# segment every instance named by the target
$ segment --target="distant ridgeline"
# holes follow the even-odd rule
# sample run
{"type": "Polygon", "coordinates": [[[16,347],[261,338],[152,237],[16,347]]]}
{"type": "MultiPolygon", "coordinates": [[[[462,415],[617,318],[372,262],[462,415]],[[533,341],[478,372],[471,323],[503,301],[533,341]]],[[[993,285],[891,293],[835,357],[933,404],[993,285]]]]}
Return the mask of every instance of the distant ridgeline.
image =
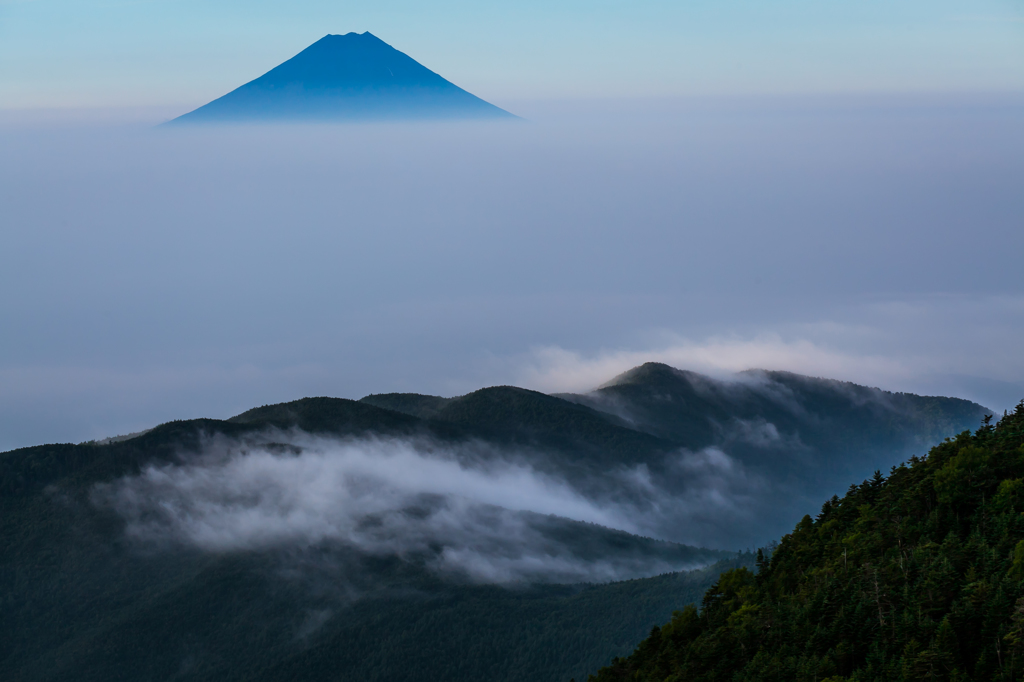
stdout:
{"type": "MultiPolygon", "coordinates": [[[[903,394],[781,372],[750,372],[727,382],[649,362],[586,394],[554,396],[509,386],[485,388],[456,398],[383,393],[362,399],[312,398],[255,408],[231,418],[170,422],[134,435],[78,444],[44,445],[0,453],[0,680],[309,680],[568,682],[630,652],[653,626],[685,610],[633,655],[601,673],[601,679],[728,679],[739,670],[750,679],[815,680],[827,674],[908,669],[919,678],[952,679],[956,669],[986,680],[1024,665],[1024,606],[1014,610],[1024,566],[1019,510],[1024,510],[1020,414],[970,435],[987,411],[971,401],[903,394]],[[681,502],[680,516],[639,535],[569,518],[447,501],[430,489],[392,509],[375,508],[378,497],[350,495],[338,478],[301,479],[297,496],[278,496],[281,466],[294,475],[360,446],[380,463],[374,444],[401,443],[457,473],[498,471],[512,463],[515,509],[531,504],[515,477],[528,470],[557,485],[556,495],[636,514],[622,521],[638,528],[649,514],[681,502]],[[168,512],[208,539],[237,520],[259,536],[313,513],[315,522],[335,523],[300,498],[316,496],[324,505],[341,500],[356,524],[337,535],[269,544],[209,547],[179,535],[154,535],[168,512]],[[817,521],[805,519],[755,578],[754,569],[754,553],[702,548],[744,548],[750,538],[778,536],[838,487],[923,451],[922,442],[956,436],[929,456],[829,503],[817,521]],[[447,558],[471,551],[479,561],[527,569],[540,561],[550,573],[526,573],[512,584],[437,570],[447,558]],[[424,543],[398,544],[388,538],[416,540],[418,529],[437,533],[424,543]],[[708,489],[728,503],[709,512],[708,489]],[[688,608],[714,584],[700,612],[688,608]],[[269,507],[252,507],[269,489],[269,507]],[[739,487],[719,487],[733,475],[739,487]],[[563,564],[583,573],[558,573],[563,564]]],[[[418,475],[395,464],[405,483],[418,475]]]]}
{"type": "Polygon", "coordinates": [[[511,114],[465,91],[366,31],[362,34],[328,35],[262,76],[199,108],[169,122],[173,124],[213,122],[368,120],[384,119],[517,118],[511,114]]]}
{"type": "Polygon", "coordinates": [[[655,628],[633,653],[588,677],[591,682],[736,682],[769,680],[839,682],[944,681],[1018,681],[1024,673],[1024,400],[1010,416],[940,443],[924,458],[914,457],[884,477],[880,473],[825,503],[816,519],[806,516],[767,559],[759,551],[757,573],[743,567],[725,573],[705,595],[699,610],[693,605],[676,612],[670,622],[655,628]]]}

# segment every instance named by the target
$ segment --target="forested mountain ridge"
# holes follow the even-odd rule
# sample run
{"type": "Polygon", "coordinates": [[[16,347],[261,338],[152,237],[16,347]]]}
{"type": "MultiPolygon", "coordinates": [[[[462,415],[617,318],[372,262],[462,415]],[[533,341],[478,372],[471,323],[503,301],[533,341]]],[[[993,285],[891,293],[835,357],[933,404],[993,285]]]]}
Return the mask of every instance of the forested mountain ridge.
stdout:
{"type": "Polygon", "coordinates": [[[557,397],[513,386],[498,386],[480,389],[463,396],[447,399],[411,394],[368,395],[359,402],[425,417],[433,424],[451,424],[480,439],[546,451],[558,451],[566,461],[582,460],[596,466],[619,465],[645,461],[676,448],[679,444],[636,429],[609,413],[557,397]]]}
{"type": "Polygon", "coordinates": [[[779,436],[798,434],[802,443],[813,448],[827,443],[833,451],[872,448],[899,441],[906,447],[929,447],[931,443],[978,423],[989,410],[969,401],[956,398],[897,393],[847,382],[779,371],[751,370],[739,373],[731,380],[723,380],[651,362],[629,370],[588,394],[562,394],[558,396],[619,416],[635,428],[696,449],[736,437],[734,432],[758,423],[772,424],[779,436]]]}
{"type": "Polygon", "coordinates": [[[946,434],[983,408],[964,401],[922,397],[902,412],[877,391],[794,377],[717,380],[660,366],[640,367],[617,404],[576,396],[558,397],[509,386],[488,387],[453,399],[402,393],[368,396],[360,401],[322,397],[258,407],[229,418],[174,421],[133,435],[85,443],[45,445],[0,454],[0,680],[337,679],[342,670],[352,679],[386,682],[489,680],[564,682],[631,650],[653,625],[700,597],[724,569],[753,567],[753,555],[733,551],[775,526],[790,527],[806,510],[820,471],[861,470],[876,458],[891,463],[930,426],[920,416],[930,405],[951,416],[946,434]],[[811,436],[862,427],[881,438],[850,448],[811,436]],[[690,418],[710,427],[710,445],[677,427],[690,418]]]}
{"type": "Polygon", "coordinates": [[[166,422],[133,438],[108,443],[52,444],[22,448],[0,454],[0,491],[6,496],[35,492],[70,475],[75,482],[84,483],[137,472],[143,465],[177,460],[180,453],[198,451],[204,437],[215,435],[237,438],[271,429],[298,429],[311,433],[351,438],[371,434],[407,436],[425,434],[440,437],[458,435],[442,424],[441,432],[433,432],[419,420],[407,415],[340,398],[305,398],[293,402],[255,408],[226,420],[204,418],[166,422]]]}
{"type": "Polygon", "coordinates": [[[742,568],[725,573],[704,596],[700,610],[691,606],[675,613],[670,623],[655,628],[630,657],[618,658],[590,678],[591,682],[630,680],[655,682],[778,681],[1018,680],[1024,672],[1024,402],[993,426],[988,417],[977,432],[965,432],[932,448],[926,458],[914,457],[885,476],[878,474],[825,503],[816,519],[806,516],[766,560],[759,557],[757,573],[742,568]]]}
{"type": "MultiPolygon", "coordinates": [[[[379,459],[412,449],[426,466],[444,466],[447,457],[478,451],[500,457],[509,442],[537,442],[531,429],[517,434],[464,420],[431,420],[343,398],[311,398],[253,409],[226,420],[204,419],[169,422],[130,438],[78,444],[46,445],[0,453],[0,680],[187,679],[191,680],[336,679],[340,665],[354,680],[519,679],[519,670],[533,670],[536,679],[554,682],[594,669],[610,649],[624,654],[652,623],[669,616],[673,604],[692,602],[726,568],[752,563],[752,556],[686,546],[556,516],[448,501],[435,493],[399,499],[397,509],[353,509],[356,535],[386,526],[370,540],[385,542],[385,547],[354,543],[346,536],[292,539],[269,545],[207,550],[179,538],[151,541],[130,533],[133,522],[159,516],[161,504],[185,502],[185,517],[223,526],[236,504],[243,515],[268,509],[279,516],[257,520],[260,526],[294,522],[296,507],[273,507],[282,492],[276,481],[323,461],[346,457],[346,447],[379,459]],[[206,481],[223,474],[222,463],[271,462],[271,477],[237,495],[245,477],[228,479],[228,494],[198,499],[158,498],[135,518],[104,492],[154,476],[161,481],[193,471],[206,481]],[[510,566],[511,576],[496,575],[492,586],[444,567],[473,548],[498,568],[510,566]],[[594,574],[606,582],[621,576],[647,576],[699,565],[707,568],[645,579],[596,585],[572,584],[594,574]],[[632,615],[623,619],[620,606],[629,601],[632,615]],[[600,634],[589,633],[581,624],[597,624],[600,634]],[[484,621],[492,637],[479,638],[484,621]],[[220,511],[200,519],[211,506],[220,511]],[[459,666],[450,667],[457,649],[459,666]]],[[[526,403],[553,404],[604,428],[613,428],[590,409],[531,392],[526,403]]],[[[313,505],[297,504],[305,515],[353,495],[341,486],[313,505]]],[[[314,520],[316,525],[345,524],[337,509],[314,520]]],[[[131,497],[143,505],[160,488],[148,488],[131,497]]],[[[396,467],[394,484],[417,477],[396,467]]],[[[367,477],[357,468],[350,472],[365,487],[367,477]]],[[[317,494],[300,486],[300,497],[317,494]]],[[[507,391],[484,393],[500,399],[507,391]]],[[[643,442],[657,439],[636,432],[643,442]]]]}
{"type": "Polygon", "coordinates": [[[407,394],[374,394],[357,401],[338,398],[309,398],[251,409],[227,420],[199,419],[166,423],[133,438],[111,442],[43,445],[0,454],[0,490],[6,495],[36,492],[67,476],[83,484],[139,473],[146,465],[181,462],[181,455],[199,451],[212,435],[244,440],[275,432],[301,432],[341,439],[380,437],[429,440],[444,446],[481,443],[457,451],[476,460],[512,457],[587,492],[606,496],[618,490],[635,500],[644,490],[626,490],[621,482],[653,480],[671,500],[693,500],[686,517],[654,519],[643,532],[692,545],[731,547],[757,546],[783,532],[822,497],[841,491],[846,483],[923,451],[924,444],[975,426],[986,411],[982,406],[961,399],[894,394],[854,384],[759,370],[725,381],[649,362],[614,379],[592,394],[552,396],[511,386],[489,387],[455,398],[407,394]],[[745,499],[744,506],[720,505],[720,500],[745,499]]]}
{"type": "Polygon", "coordinates": [[[963,399],[888,392],[854,383],[755,369],[724,380],[651,362],[632,368],[590,393],[545,395],[515,387],[491,387],[453,398],[407,394],[370,395],[359,401],[472,432],[481,438],[522,447],[533,465],[597,487],[594,474],[629,466],[650,474],[673,500],[694,500],[686,519],[667,519],[650,532],[688,543],[714,546],[726,537],[733,546],[757,546],[781,534],[821,499],[843,491],[848,483],[926,450],[934,442],[976,426],[988,411],[982,406],[963,399]],[[744,498],[742,509],[718,501],[744,498]]]}
{"type": "Polygon", "coordinates": [[[0,614],[0,679],[16,681],[203,680],[285,680],[324,681],[342,679],[399,682],[521,680],[521,670],[531,670],[537,682],[559,682],[594,669],[612,650],[625,654],[653,623],[669,616],[674,604],[694,602],[724,569],[753,564],[751,554],[739,554],[701,570],[600,585],[522,585],[514,587],[454,583],[438,580],[419,564],[379,558],[353,571],[353,556],[329,546],[231,554],[138,551],[125,542],[107,518],[84,515],[80,506],[54,508],[43,501],[0,520],[0,614]]]}
{"type": "MultiPolygon", "coordinates": [[[[586,394],[559,396],[610,413],[635,429],[681,445],[693,455],[686,455],[690,476],[677,482],[676,488],[693,492],[709,487],[728,497],[746,497],[748,513],[743,514],[724,506],[702,524],[746,546],[759,546],[787,531],[808,509],[816,509],[821,499],[843,492],[850,481],[863,479],[876,469],[887,470],[894,464],[925,452],[934,442],[975,427],[990,410],[969,401],[955,398],[894,393],[852,383],[782,372],[751,370],[726,378],[716,378],[649,362],[619,375],[599,389],[586,394]]],[[[669,481],[673,470],[655,466],[650,468],[669,481]]],[[[698,543],[712,542],[710,536],[691,536],[698,543]]]]}

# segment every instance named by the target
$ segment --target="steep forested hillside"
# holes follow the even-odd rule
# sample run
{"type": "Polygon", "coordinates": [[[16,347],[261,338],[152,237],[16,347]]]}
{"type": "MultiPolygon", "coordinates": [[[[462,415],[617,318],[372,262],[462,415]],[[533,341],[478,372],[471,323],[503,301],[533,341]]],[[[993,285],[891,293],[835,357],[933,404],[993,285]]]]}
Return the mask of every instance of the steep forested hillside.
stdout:
{"type": "Polygon", "coordinates": [[[476,682],[483,679],[492,682],[562,682],[574,678],[580,679],[607,657],[606,651],[628,652],[634,640],[630,635],[644,631],[677,604],[694,602],[722,571],[735,567],[753,567],[753,555],[744,552],[699,571],[668,574],[656,577],[594,586],[536,586],[519,590],[482,586],[452,590],[422,600],[394,599],[384,603],[362,602],[352,610],[360,617],[350,622],[339,619],[309,647],[281,658],[247,679],[270,682],[285,680],[368,680],[414,682],[476,682]]]}
{"type": "Polygon", "coordinates": [[[1024,672],[1024,401],[1014,413],[936,445],[926,458],[917,458],[851,488],[845,496],[827,501],[817,518],[805,517],[766,561],[760,557],[757,573],[742,568],[725,573],[703,598],[701,608],[689,607],[675,613],[670,622],[653,630],[630,657],[617,659],[590,679],[595,682],[624,680],[667,681],[777,681],[1018,680],[1024,672]]]}

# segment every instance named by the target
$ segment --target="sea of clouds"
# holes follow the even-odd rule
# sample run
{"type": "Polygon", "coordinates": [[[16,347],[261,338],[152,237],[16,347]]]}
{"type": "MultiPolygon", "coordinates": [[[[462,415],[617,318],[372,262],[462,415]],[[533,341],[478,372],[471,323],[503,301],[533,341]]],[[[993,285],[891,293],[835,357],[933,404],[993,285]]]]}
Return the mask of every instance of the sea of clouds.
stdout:
{"type": "Polygon", "coordinates": [[[587,390],[642,361],[655,359],[693,370],[727,372],[759,367],[833,377],[898,390],[967,397],[1000,411],[1024,397],[1024,368],[1018,352],[1024,297],[1016,256],[1023,250],[1024,129],[1020,96],[973,95],[766,97],[625,102],[524,103],[511,108],[527,120],[509,124],[430,124],[251,126],[168,130],[149,122],[50,121],[40,112],[0,123],[0,202],[5,241],[0,253],[0,314],[6,323],[0,358],[0,449],[133,432],[176,417],[226,416],[257,405],[319,394],[357,398],[372,392],[407,391],[453,396],[487,385],[511,383],[547,391],[587,390]]]}

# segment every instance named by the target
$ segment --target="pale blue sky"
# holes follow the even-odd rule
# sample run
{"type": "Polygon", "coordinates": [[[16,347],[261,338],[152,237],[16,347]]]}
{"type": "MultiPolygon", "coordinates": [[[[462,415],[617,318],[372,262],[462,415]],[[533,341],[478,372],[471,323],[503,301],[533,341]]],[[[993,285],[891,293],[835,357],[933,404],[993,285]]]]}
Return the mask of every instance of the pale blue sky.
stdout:
{"type": "Polygon", "coordinates": [[[460,85],[499,104],[531,98],[652,96],[729,93],[1024,90],[1024,0],[761,0],[646,0],[580,0],[499,2],[448,0],[427,3],[393,0],[370,2],[195,0],[0,0],[0,108],[111,106],[197,106],[266,71],[325,34],[368,30],[460,85]]]}

